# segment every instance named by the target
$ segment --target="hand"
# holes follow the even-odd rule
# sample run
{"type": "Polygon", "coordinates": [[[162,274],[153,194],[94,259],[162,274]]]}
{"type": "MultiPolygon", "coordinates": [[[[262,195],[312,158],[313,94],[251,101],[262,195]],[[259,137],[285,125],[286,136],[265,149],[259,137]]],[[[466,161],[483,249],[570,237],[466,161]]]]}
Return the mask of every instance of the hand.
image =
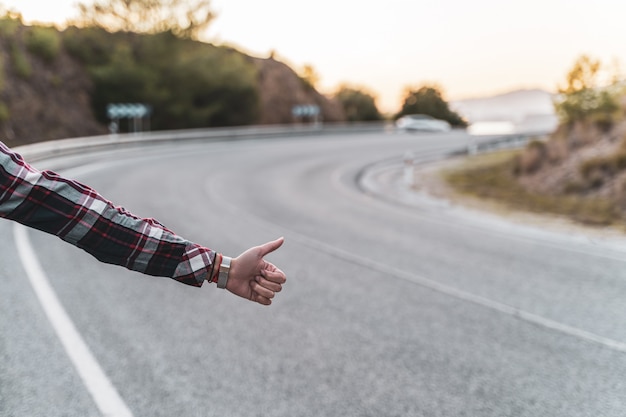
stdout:
{"type": "Polygon", "coordinates": [[[276,293],[282,291],[282,286],[286,281],[286,276],[282,271],[269,262],[265,261],[263,258],[283,245],[284,240],[282,237],[276,240],[266,243],[262,245],[250,248],[237,257],[232,259],[226,289],[236,295],[264,305],[270,305],[276,293]]]}

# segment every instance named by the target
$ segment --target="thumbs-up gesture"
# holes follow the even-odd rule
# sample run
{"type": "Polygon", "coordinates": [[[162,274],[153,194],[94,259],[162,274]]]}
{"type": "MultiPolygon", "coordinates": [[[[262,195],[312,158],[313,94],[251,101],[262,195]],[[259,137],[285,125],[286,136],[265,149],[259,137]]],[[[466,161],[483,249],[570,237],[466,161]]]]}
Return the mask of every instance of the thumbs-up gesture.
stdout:
{"type": "Polygon", "coordinates": [[[270,305],[276,293],[282,291],[282,286],[286,281],[286,277],[283,271],[264,259],[264,257],[282,246],[284,239],[280,238],[276,240],[268,242],[262,245],[253,247],[244,252],[237,257],[232,259],[227,283],[226,284],[226,289],[236,295],[264,305],[270,305]]]}

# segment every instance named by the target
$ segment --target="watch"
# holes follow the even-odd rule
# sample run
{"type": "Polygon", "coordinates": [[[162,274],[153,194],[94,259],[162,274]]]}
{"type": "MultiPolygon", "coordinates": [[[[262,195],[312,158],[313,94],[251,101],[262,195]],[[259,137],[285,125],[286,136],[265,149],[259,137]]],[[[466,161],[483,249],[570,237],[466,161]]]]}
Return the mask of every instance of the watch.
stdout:
{"type": "Polygon", "coordinates": [[[226,256],[222,256],[222,260],[219,269],[217,285],[218,288],[225,288],[228,280],[230,270],[230,266],[232,258],[226,256]]]}

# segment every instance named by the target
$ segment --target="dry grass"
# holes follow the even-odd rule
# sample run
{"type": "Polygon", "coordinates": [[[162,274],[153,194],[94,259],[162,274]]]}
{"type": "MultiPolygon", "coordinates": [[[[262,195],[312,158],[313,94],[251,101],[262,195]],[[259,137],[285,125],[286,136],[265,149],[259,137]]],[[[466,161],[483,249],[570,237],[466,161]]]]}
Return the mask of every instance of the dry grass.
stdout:
{"type": "Polygon", "coordinates": [[[479,156],[470,159],[459,167],[444,172],[443,177],[447,183],[460,193],[502,203],[509,208],[537,213],[547,213],[565,216],[578,222],[591,225],[610,225],[623,224],[624,216],[617,203],[605,198],[586,198],[580,195],[562,194],[554,195],[542,194],[530,191],[522,186],[515,175],[516,162],[520,152],[508,152],[479,156]]]}

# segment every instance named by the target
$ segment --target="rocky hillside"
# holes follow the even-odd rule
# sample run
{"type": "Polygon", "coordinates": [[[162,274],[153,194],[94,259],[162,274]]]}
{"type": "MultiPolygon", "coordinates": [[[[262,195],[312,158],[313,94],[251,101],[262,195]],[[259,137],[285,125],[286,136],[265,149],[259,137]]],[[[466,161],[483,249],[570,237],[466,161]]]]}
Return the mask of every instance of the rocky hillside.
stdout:
{"type": "Polygon", "coordinates": [[[322,122],[338,122],[347,120],[340,102],[328,98],[318,92],[303,80],[289,67],[283,63],[270,58],[266,59],[251,58],[258,70],[258,77],[261,107],[260,124],[288,124],[302,121],[294,120],[291,109],[296,105],[317,105],[320,109],[322,122]]]}
{"type": "Polygon", "coordinates": [[[593,124],[580,122],[570,126],[562,126],[545,142],[533,142],[518,156],[516,169],[520,183],[527,189],[537,193],[552,195],[579,195],[591,199],[603,199],[611,201],[622,211],[626,211],[626,121],[616,123],[607,131],[593,124]]]}
{"type": "Polygon", "coordinates": [[[48,62],[28,52],[20,35],[25,27],[17,26],[14,36],[0,36],[0,102],[6,110],[6,115],[0,121],[0,137],[10,146],[50,139],[100,134],[106,132],[105,127],[96,122],[91,110],[90,101],[91,83],[86,71],[63,50],[54,61],[48,62]]]}
{"type": "MultiPolygon", "coordinates": [[[[11,146],[46,140],[103,134],[107,132],[106,126],[95,117],[92,105],[93,84],[88,71],[82,63],[70,55],[62,42],[54,59],[48,59],[29,48],[25,41],[31,28],[16,24],[7,29],[6,25],[0,27],[0,139],[11,146]]],[[[292,117],[292,109],[294,105],[314,104],[320,107],[322,120],[332,122],[345,120],[343,109],[339,103],[319,93],[298,76],[290,67],[276,60],[247,57],[257,70],[260,109],[257,124],[278,124],[303,122],[292,117]]]]}

